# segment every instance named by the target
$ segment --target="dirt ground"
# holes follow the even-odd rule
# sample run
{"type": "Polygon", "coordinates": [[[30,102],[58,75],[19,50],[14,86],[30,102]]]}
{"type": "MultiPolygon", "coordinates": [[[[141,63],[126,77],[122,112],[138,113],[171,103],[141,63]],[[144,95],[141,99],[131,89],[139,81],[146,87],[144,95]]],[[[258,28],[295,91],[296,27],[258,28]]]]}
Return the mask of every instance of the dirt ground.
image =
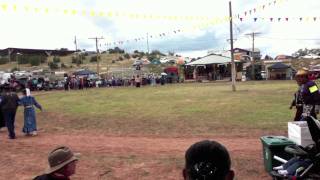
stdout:
{"type": "Polygon", "coordinates": [[[184,165],[184,154],[186,149],[195,142],[204,139],[213,139],[218,141],[225,145],[230,151],[232,158],[232,165],[238,180],[270,179],[263,169],[262,148],[259,138],[248,133],[248,136],[233,136],[231,131],[228,137],[178,137],[172,138],[157,136],[159,137],[144,137],[140,135],[127,137],[104,134],[98,134],[92,131],[84,132],[81,131],[77,132],[63,133],[57,132],[51,133],[41,130],[39,136],[35,137],[25,137],[20,131],[21,127],[17,127],[17,140],[11,140],[7,139],[7,133],[5,129],[0,130],[0,137],[1,141],[0,148],[0,179],[7,180],[15,179],[19,180],[32,179],[35,175],[39,175],[47,166],[47,155],[50,150],[59,145],[66,145],[72,148],[76,152],[80,153],[80,160],[77,165],[77,173],[71,178],[76,180],[117,179],[182,179],[181,171],[184,165]]]}

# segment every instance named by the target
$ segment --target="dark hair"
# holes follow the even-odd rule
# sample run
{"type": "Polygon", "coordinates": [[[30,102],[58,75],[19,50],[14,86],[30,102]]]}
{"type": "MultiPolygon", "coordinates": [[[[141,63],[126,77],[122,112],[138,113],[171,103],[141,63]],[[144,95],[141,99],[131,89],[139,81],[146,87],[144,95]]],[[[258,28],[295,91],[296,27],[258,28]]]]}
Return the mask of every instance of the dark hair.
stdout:
{"type": "Polygon", "coordinates": [[[191,146],[186,152],[185,157],[185,167],[188,178],[192,180],[220,180],[224,179],[230,170],[231,166],[231,162],[229,154],[227,150],[224,146],[219,143],[215,141],[204,140],[196,143],[191,146]]]}
{"type": "Polygon", "coordinates": [[[23,95],[26,95],[27,93],[26,89],[25,89],[22,91],[23,95]]]}

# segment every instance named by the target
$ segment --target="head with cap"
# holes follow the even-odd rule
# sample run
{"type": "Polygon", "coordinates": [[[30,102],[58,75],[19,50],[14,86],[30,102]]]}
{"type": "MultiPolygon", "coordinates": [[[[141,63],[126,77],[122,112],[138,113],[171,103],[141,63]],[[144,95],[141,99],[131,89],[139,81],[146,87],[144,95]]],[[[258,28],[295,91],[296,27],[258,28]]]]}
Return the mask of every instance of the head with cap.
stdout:
{"type": "Polygon", "coordinates": [[[185,167],[183,171],[183,176],[185,180],[232,180],[234,176],[234,172],[231,169],[231,162],[229,154],[227,150],[224,146],[219,143],[215,141],[204,140],[196,143],[191,146],[186,152],[185,157],[185,167]]]}
{"type": "Polygon", "coordinates": [[[54,149],[54,150],[49,153],[48,159],[49,167],[46,171],[46,174],[58,174],[61,176],[68,177],[74,174],[75,174],[76,164],[76,163],[78,160],[78,159],[70,149],[71,148],[69,148],[65,146],[61,146],[54,149]]]}
{"type": "Polygon", "coordinates": [[[299,70],[298,71],[295,76],[295,79],[298,85],[301,85],[306,83],[307,81],[308,83],[308,73],[309,75],[308,70],[309,69],[303,68],[299,70]]]}

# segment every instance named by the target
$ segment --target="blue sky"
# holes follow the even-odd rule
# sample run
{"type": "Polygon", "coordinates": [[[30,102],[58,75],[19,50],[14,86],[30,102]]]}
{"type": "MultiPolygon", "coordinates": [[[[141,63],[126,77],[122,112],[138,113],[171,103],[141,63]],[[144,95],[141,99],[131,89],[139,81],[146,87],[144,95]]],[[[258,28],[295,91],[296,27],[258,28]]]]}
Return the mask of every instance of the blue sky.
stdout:
{"type": "MultiPolygon", "coordinates": [[[[79,49],[95,50],[94,41],[87,38],[98,36],[105,39],[100,41],[100,49],[105,50],[114,46],[118,46],[129,51],[138,50],[147,52],[147,32],[149,36],[149,46],[151,50],[157,49],[164,52],[173,51],[183,55],[195,57],[205,55],[208,50],[228,50],[230,46],[227,40],[229,36],[229,25],[227,21],[216,23],[211,23],[218,18],[222,19],[228,15],[228,0],[222,0],[217,1],[209,0],[188,1],[184,0],[60,0],[0,0],[0,20],[1,24],[0,43],[0,48],[12,47],[29,48],[63,48],[75,49],[74,37],[77,36],[79,49]],[[123,44],[113,44],[124,40],[123,44]],[[161,33],[166,33],[160,37],[161,33]]],[[[240,17],[245,18],[242,22],[237,18],[234,23],[235,47],[251,48],[251,39],[244,34],[254,31],[262,34],[256,38],[256,47],[261,49],[263,54],[269,54],[274,56],[278,54],[290,54],[301,48],[318,48],[320,36],[318,32],[320,25],[320,15],[318,11],[320,4],[319,0],[277,0],[275,5],[273,0],[232,0],[234,15],[240,14],[240,17]],[[276,19],[272,22],[268,19],[272,17],[276,19]],[[313,21],[313,17],[317,17],[317,21],[313,21]],[[258,18],[257,23],[252,19],[258,18]],[[305,18],[300,22],[299,17],[305,18]],[[282,18],[278,23],[278,16],[282,18]],[[267,5],[263,10],[262,5],[267,5]],[[248,15],[243,15],[246,10],[248,15]],[[253,13],[255,7],[257,13],[253,13]],[[288,22],[283,18],[289,18],[288,22]],[[252,15],[248,14],[251,9],[252,15]]]]}

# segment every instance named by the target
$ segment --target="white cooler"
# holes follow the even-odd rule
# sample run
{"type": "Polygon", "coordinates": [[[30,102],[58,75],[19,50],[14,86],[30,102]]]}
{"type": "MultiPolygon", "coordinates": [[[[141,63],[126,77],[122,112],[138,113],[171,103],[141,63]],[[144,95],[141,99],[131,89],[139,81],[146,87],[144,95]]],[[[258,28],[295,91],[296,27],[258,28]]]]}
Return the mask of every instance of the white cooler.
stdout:
{"type": "Polygon", "coordinates": [[[312,139],[308,126],[306,121],[298,121],[296,122],[288,122],[288,138],[293,141],[297,144],[302,146],[305,147],[311,144],[314,144],[314,142],[312,139]]]}

